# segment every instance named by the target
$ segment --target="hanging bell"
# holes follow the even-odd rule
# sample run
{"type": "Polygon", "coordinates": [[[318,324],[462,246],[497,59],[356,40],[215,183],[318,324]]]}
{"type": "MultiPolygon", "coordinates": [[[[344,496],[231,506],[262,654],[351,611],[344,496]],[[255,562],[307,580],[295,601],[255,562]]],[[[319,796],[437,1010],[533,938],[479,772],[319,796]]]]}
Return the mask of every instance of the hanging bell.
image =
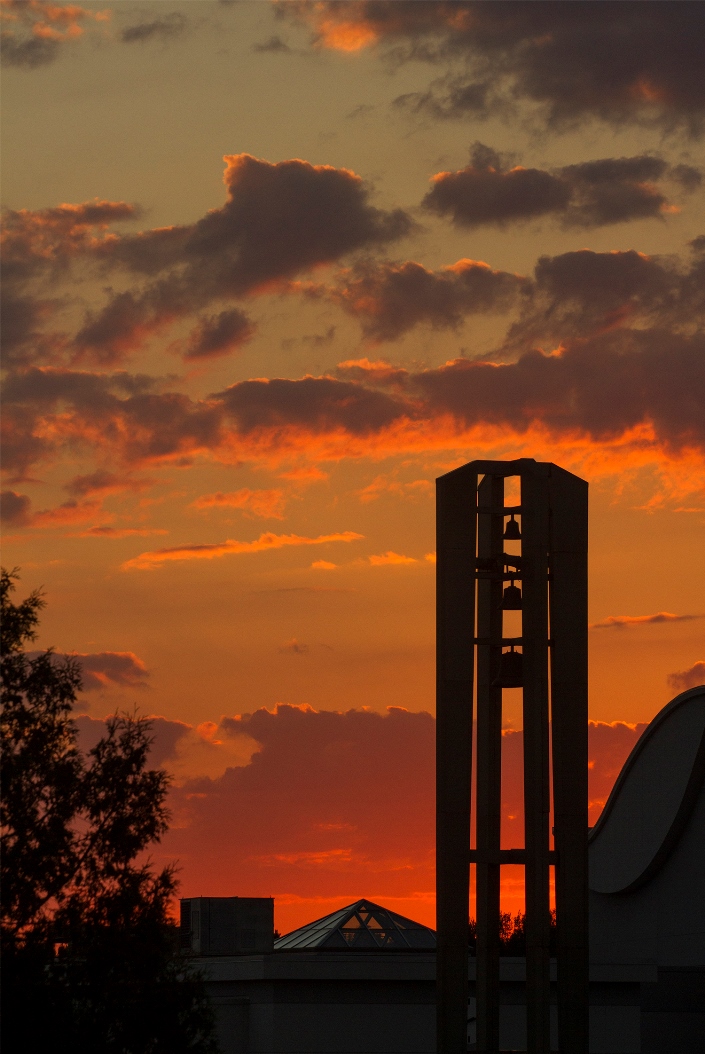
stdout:
{"type": "Polygon", "coordinates": [[[522,594],[520,588],[515,585],[512,580],[511,584],[504,589],[501,607],[504,610],[522,610],[522,594]]]}
{"type": "Polygon", "coordinates": [[[499,674],[492,683],[494,687],[509,688],[523,687],[523,657],[521,653],[515,651],[513,646],[509,652],[503,652],[500,657],[499,674]]]}
{"type": "Polygon", "coordinates": [[[506,525],[503,537],[507,540],[521,540],[521,532],[520,527],[515,518],[514,514],[512,514],[510,519],[506,525]]]}

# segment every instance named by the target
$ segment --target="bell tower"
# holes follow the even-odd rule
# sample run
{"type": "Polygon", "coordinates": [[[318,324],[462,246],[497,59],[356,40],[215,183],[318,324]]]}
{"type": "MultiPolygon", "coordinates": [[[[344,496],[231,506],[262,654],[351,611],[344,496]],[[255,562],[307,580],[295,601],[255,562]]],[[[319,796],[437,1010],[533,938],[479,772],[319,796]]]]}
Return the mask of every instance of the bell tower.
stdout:
{"type": "Polygon", "coordinates": [[[499,959],[500,874],[503,864],[524,866],[526,918],[526,1021],[528,1054],[550,1052],[550,868],[555,868],[558,1045],[562,1054],[588,1054],[587,807],[587,482],[553,464],[521,459],[513,461],[473,461],[437,479],[437,1013],[439,1054],[464,1054],[467,1050],[468,966],[468,927],[471,863],[475,869],[477,1052],[497,1054],[499,1047],[500,982],[499,959]],[[524,769],[524,846],[501,848],[501,757],[503,690],[522,689],[524,769]],[[519,505],[504,504],[507,477],[519,477],[519,505]],[[474,794],[476,839],[471,847],[471,808],[474,794]],[[476,730],[476,772],[472,772],[473,726],[476,730]]]}

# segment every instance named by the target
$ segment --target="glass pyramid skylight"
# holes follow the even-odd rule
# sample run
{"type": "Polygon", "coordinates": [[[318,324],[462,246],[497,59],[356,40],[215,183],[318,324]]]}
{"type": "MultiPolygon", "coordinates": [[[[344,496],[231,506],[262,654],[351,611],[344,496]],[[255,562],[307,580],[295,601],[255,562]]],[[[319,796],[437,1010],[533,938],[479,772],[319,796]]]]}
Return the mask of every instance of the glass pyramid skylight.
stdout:
{"type": "Polygon", "coordinates": [[[378,949],[391,950],[436,949],[436,936],[433,930],[376,904],[363,899],[281,937],[274,942],[274,951],[323,949],[338,950],[348,949],[369,951],[378,949]]]}

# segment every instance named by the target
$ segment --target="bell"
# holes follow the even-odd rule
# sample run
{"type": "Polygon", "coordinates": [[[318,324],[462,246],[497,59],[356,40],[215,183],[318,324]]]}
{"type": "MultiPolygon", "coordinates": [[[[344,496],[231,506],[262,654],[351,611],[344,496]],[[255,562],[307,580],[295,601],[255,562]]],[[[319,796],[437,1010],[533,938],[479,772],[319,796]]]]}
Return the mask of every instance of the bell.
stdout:
{"type": "Polygon", "coordinates": [[[522,594],[520,588],[515,585],[512,580],[512,583],[504,589],[501,607],[504,610],[522,610],[522,594]]]}
{"type": "Polygon", "coordinates": [[[503,537],[508,540],[521,540],[521,533],[519,525],[515,519],[514,514],[512,514],[510,519],[507,523],[503,537]]]}
{"type": "Polygon", "coordinates": [[[521,653],[515,651],[513,646],[509,652],[503,652],[500,657],[499,674],[492,683],[493,687],[510,688],[523,687],[523,657],[521,653]]]}

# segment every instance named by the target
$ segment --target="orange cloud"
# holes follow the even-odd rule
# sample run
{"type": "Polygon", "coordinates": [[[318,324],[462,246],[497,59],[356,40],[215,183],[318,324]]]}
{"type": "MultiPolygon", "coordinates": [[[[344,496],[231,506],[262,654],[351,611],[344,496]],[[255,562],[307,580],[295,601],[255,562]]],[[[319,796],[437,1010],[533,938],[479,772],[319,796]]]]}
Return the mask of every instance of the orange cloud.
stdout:
{"type": "Polygon", "coordinates": [[[692,667],[684,671],[673,673],[667,676],[667,681],[670,687],[677,692],[681,692],[701,685],[705,685],[705,661],[700,660],[694,663],[692,667]]]}
{"type": "Polygon", "coordinates": [[[290,865],[296,865],[307,869],[323,867],[328,868],[339,866],[347,870],[353,860],[353,850],[349,848],[338,848],[325,851],[291,852],[266,855],[254,858],[257,863],[265,866],[274,866],[283,864],[290,865]]]}
{"type": "Polygon", "coordinates": [[[434,485],[430,480],[420,479],[405,483],[383,476],[377,476],[369,485],[357,492],[361,502],[366,503],[376,500],[385,493],[393,494],[397,496],[406,498],[432,494],[434,490],[434,485]]]}
{"type": "Polygon", "coordinates": [[[325,480],[329,478],[328,474],[315,466],[303,466],[295,468],[278,473],[280,478],[289,480],[304,485],[311,483],[325,480]]]}
{"type": "Polygon", "coordinates": [[[402,555],[390,550],[383,554],[369,556],[368,560],[371,566],[386,566],[390,565],[397,566],[409,565],[418,563],[417,559],[402,555]]]}
{"type": "Polygon", "coordinates": [[[165,535],[169,533],[167,529],[147,528],[116,528],[109,526],[94,526],[80,533],[78,537],[94,537],[116,539],[120,539],[125,537],[138,536],[165,535]]]}
{"type": "Polygon", "coordinates": [[[327,47],[344,52],[355,52],[375,42],[377,35],[373,28],[365,23],[345,22],[335,22],[331,20],[325,20],[318,24],[318,31],[321,42],[327,47]]]}
{"type": "MultiPolygon", "coordinates": [[[[183,896],[198,890],[213,896],[274,894],[278,928],[284,931],[320,915],[329,904],[334,907],[367,895],[383,903],[404,904],[409,915],[434,926],[434,720],[431,715],[391,707],[383,715],[363,708],[342,712],[281,704],[270,710],[221,718],[216,734],[208,722],[209,734],[223,743],[208,750],[215,757],[232,743],[256,745],[256,761],[243,758],[211,778],[193,778],[174,790],[171,800],[175,823],[159,850],[165,859],[180,860],[183,896]],[[222,839],[225,828],[238,830],[238,839],[222,839]]],[[[624,761],[646,726],[617,723],[589,722],[589,774],[590,822],[594,824],[624,761]]],[[[523,845],[522,732],[507,730],[502,738],[502,794],[503,848],[523,845]]],[[[503,877],[503,910],[521,910],[523,895],[522,877],[509,873],[503,877]]],[[[181,733],[182,766],[197,746],[195,738],[181,733]]],[[[171,741],[180,728],[155,727],[158,743],[171,741]]]]}
{"type": "Polygon", "coordinates": [[[315,545],[333,542],[349,542],[362,539],[363,535],[350,531],[312,537],[293,535],[276,535],[270,532],[263,533],[258,539],[250,542],[227,540],[222,543],[194,545],[168,548],[144,553],[122,564],[122,570],[151,570],[167,562],[200,559],[211,559],[228,555],[261,552],[289,546],[315,545]]]}
{"type": "Polygon", "coordinates": [[[678,615],[667,612],[659,612],[655,614],[640,616],[609,616],[604,619],[590,625],[589,629],[596,629],[613,628],[620,629],[633,625],[688,621],[705,618],[703,614],[690,614],[678,615]]]}
{"type": "MultiPolygon", "coordinates": [[[[72,500],[57,507],[35,513],[31,520],[31,527],[54,527],[84,522],[93,519],[102,512],[100,501],[89,501],[79,502],[72,500]]],[[[113,518],[105,514],[101,514],[108,519],[113,518]]]]}
{"type": "Polygon", "coordinates": [[[279,651],[283,653],[289,653],[299,655],[307,654],[309,651],[309,646],[306,644],[297,640],[296,638],[293,638],[286,642],[279,647],[279,651]]]}
{"type": "Polygon", "coordinates": [[[235,492],[218,492],[201,496],[191,503],[191,507],[199,509],[208,509],[216,507],[230,507],[244,510],[260,517],[283,519],[283,511],[285,504],[285,499],[283,491],[275,489],[267,490],[252,490],[248,488],[244,488],[235,492]]]}

